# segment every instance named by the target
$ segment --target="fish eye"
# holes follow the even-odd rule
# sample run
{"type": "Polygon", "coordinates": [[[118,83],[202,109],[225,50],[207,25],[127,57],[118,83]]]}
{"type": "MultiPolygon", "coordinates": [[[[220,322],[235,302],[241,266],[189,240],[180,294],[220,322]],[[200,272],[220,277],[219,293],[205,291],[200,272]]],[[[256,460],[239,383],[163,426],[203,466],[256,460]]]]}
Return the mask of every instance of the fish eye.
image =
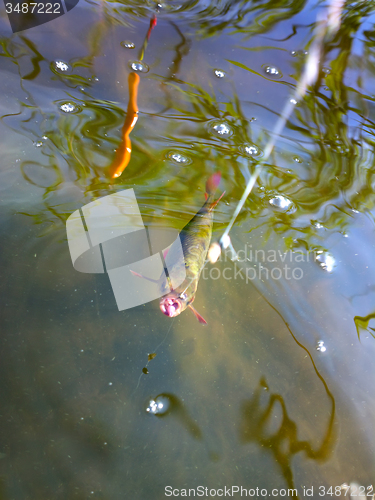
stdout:
{"type": "Polygon", "coordinates": [[[185,300],[187,297],[186,293],[182,293],[179,295],[179,299],[180,298],[183,300],[185,300]]]}

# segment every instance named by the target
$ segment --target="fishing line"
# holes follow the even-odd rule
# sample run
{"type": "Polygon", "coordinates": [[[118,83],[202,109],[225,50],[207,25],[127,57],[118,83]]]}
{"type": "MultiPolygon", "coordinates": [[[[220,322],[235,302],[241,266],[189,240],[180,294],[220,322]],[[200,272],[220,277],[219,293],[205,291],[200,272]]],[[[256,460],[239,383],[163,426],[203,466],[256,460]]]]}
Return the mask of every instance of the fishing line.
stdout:
{"type": "MultiPolygon", "coordinates": [[[[139,386],[141,378],[147,372],[143,371],[143,370],[147,369],[147,367],[149,363],[155,356],[154,356],[150,358],[151,354],[148,354],[148,360],[140,375],[138,381],[137,385],[130,397],[132,397],[137,390],[139,386]]],[[[160,347],[166,340],[170,332],[175,318],[172,318],[172,320],[169,328],[165,336],[155,349],[152,354],[156,354],[157,351],[160,347]]]]}

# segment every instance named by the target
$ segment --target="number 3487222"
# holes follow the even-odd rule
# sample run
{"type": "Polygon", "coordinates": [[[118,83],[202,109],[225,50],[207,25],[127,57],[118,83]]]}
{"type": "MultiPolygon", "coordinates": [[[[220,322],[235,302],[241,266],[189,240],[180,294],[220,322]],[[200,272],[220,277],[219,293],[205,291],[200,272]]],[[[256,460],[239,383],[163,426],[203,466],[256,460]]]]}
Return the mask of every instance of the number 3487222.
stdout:
{"type": "Polygon", "coordinates": [[[52,4],[52,3],[20,3],[14,4],[10,3],[6,3],[6,12],[9,14],[14,13],[25,14],[29,13],[33,14],[52,14],[61,13],[61,3],[56,3],[52,4]]]}

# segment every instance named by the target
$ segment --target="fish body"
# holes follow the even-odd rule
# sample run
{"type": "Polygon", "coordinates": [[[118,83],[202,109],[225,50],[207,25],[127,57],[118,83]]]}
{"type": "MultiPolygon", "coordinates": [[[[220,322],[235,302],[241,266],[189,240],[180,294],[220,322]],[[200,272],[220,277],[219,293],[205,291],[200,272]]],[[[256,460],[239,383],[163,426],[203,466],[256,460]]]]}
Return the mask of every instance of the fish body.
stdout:
{"type": "MultiPolygon", "coordinates": [[[[163,297],[160,301],[160,308],[163,313],[170,317],[175,317],[188,307],[193,311],[199,321],[205,325],[206,321],[192,306],[197,289],[200,276],[205,263],[212,235],[213,217],[213,208],[218,204],[214,200],[214,194],[220,181],[221,174],[213,174],[208,180],[206,184],[206,201],[202,207],[180,232],[179,236],[183,252],[183,261],[180,259],[173,259],[173,255],[168,254],[165,258],[173,264],[168,266],[168,270],[173,277],[177,279],[186,276],[182,284],[163,297]]],[[[173,254],[173,245],[170,250],[173,254]]]]}

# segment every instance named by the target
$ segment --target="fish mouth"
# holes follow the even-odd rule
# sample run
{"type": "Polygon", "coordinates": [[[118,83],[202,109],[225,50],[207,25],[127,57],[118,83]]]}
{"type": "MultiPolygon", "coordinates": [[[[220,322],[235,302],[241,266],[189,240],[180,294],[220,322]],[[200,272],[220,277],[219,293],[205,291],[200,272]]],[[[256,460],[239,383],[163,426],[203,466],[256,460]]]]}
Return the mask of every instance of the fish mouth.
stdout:
{"type": "Polygon", "coordinates": [[[174,297],[166,297],[160,301],[160,308],[163,313],[164,314],[169,317],[174,317],[178,315],[182,312],[182,305],[180,301],[176,298],[174,297]]]}

